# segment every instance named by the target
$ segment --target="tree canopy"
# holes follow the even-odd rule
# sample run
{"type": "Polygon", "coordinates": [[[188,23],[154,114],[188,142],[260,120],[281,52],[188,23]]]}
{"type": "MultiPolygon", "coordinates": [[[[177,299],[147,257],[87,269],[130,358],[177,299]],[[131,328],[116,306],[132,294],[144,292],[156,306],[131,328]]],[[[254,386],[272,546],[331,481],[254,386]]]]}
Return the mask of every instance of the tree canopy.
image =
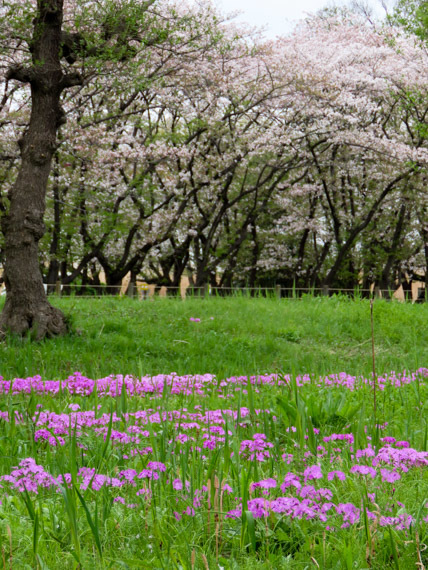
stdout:
{"type": "MultiPolygon", "coordinates": [[[[113,2],[65,2],[58,53],[65,88],[61,90],[60,111],[47,181],[46,232],[39,232],[39,264],[45,282],[52,288],[59,279],[63,285],[99,285],[101,269],[113,291],[127,273],[163,285],[178,286],[182,275],[189,274],[193,283],[220,286],[273,284],[350,288],[375,282],[386,289],[425,275],[428,258],[426,168],[428,163],[427,96],[427,52],[420,40],[397,20],[395,26],[374,27],[353,13],[320,14],[305,21],[290,35],[269,42],[221,17],[210,3],[113,2]]],[[[22,164],[22,150],[17,142],[27,131],[33,97],[30,69],[37,69],[33,47],[35,2],[4,4],[1,23],[2,76],[0,118],[0,207],[4,220],[10,215],[10,196],[22,164]],[[7,28],[6,18],[14,5],[13,25],[7,28]]]]}

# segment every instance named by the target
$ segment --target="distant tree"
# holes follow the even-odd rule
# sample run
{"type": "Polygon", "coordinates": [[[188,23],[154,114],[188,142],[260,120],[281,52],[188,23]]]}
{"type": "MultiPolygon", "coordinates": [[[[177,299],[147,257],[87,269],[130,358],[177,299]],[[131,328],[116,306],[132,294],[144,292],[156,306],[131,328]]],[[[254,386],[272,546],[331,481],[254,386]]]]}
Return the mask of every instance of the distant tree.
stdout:
{"type": "Polygon", "coordinates": [[[293,282],[351,288],[357,284],[367,266],[361,256],[362,249],[369,251],[368,242],[372,242],[374,267],[370,267],[378,283],[390,285],[404,266],[403,257],[420,259],[421,241],[412,230],[412,221],[424,218],[423,208],[426,203],[423,180],[426,175],[428,160],[426,121],[428,110],[427,87],[427,52],[414,37],[406,37],[400,29],[379,29],[353,18],[324,16],[312,19],[283,41],[284,60],[298,60],[300,93],[307,102],[298,124],[303,135],[299,147],[299,157],[307,156],[308,166],[303,184],[297,183],[285,197],[275,196],[280,218],[274,228],[268,219],[258,233],[259,265],[266,275],[277,273],[287,284],[286,273],[293,282]],[[402,237],[407,234],[413,237],[407,247],[401,247],[402,237]]]}
{"type": "Polygon", "coordinates": [[[46,303],[39,266],[51,291],[59,278],[63,284],[99,285],[101,269],[112,291],[117,290],[126,274],[176,288],[184,272],[189,272],[196,287],[207,284],[228,288],[238,283],[253,285],[280,281],[283,285],[353,287],[363,278],[391,288],[406,275],[418,273],[428,257],[426,217],[426,170],[428,159],[426,48],[414,34],[403,33],[402,27],[369,25],[366,16],[345,11],[325,12],[309,19],[287,37],[266,43],[223,21],[208,2],[193,7],[161,1],[64,2],[66,25],[60,28],[55,81],[63,81],[54,90],[58,121],[40,134],[36,103],[42,99],[44,78],[33,79],[46,63],[35,55],[31,37],[42,38],[42,32],[34,30],[33,16],[47,3],[27,0],[3,5],[0,44],[4,74],[0,79],[0,215],[4,218],[7,300],[0,327],[22,334],[30,330],[37,338],[66,331],[63,317],[46,303]],[[39,154],[48,132],[51,142],[47,165],[39,154]],[[6,13],[19,6],[11,31],[6,26],[6,13]],[[44,204],[48,177],[46,231],[42,239],[44,204]],[[21,148],[12,141],[22,138],[21,148]],[[37,225],[33,222],[36,203],[37,225]]]}

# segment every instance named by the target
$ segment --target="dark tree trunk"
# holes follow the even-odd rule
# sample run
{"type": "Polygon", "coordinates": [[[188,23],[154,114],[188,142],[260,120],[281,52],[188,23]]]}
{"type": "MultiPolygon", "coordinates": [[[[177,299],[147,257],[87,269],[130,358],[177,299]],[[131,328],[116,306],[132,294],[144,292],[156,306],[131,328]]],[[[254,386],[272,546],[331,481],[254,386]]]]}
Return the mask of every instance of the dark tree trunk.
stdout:
{"type": "Polygon", "coordinates": [[[402,204],[399,212],[397,222],[393,236],[391,246],[385,246],[384,249],[387,253],[387,258],[383,268],[379,284],[384,298],[391,298],[392,292],[395,287],[392,278],[392,270],[397,260],[397,251],[400,244],[403,231],[405,227],[406,204],[402,204]]]}
{"type": "Polygon", "coordinates": [[[423,222],[427,219],[426,215],[427,213],[427,209],[422,209],[421,229],[422,227],[421,235],[423,240],[424,246],[423,245],[424,250],[425,260],[425,294],[428,294],[428,225],[423,222]]]}
{"type": "Polygon", "coordinates": [[[251,227],[251,232],[253,243],[251,259],[251,266],[249,276],[249,288],[254,289],[256,285],[257,273],[258,267],[257,269],[257,264],[259,260],[260,256],[260,244],[258,240],[258,236],[257,227],[255,223],[251,227]]]}
{"type": "Polygon", "coordinates": [[[60,264],[58,260],[58,255],[61,227],[61,215],[58,179],[58,155],[55,156],[55,181],[53,187],[54,209],[54,224],[52,232],[52,237],[50,245],[49,254],[50,262],[46,280],[47,286],[47,292],[51,293],[55,292],[56,283],[59,278],[59,274],[60,264]]]}
{"type": "Polygon", "coordinates": [[[30,83],[32,107],[29,126],[20,142],[21,166],[15,183],[11,190],[9,213],[2,218],[2,229],[5,239],[5,281],[7,294],[4,308],[0,318],[0,334],[9,332],[22,335],[28,332],[36,339],[66,333],[67,325],[63,314],[48,303],[43,285],[38,256],[38,242],[45,232],[44,219],[46,190],[53,156],[56,148],[56,132],[64,120],[60,102],[61,93],[64,88],[77,84],[80,79],[77,75],[64,76],[60,61],[61,32],[63,9],[63,0],[38,0],[32,43],[33,66],[27,68],[17,67],[10,68],[6,78],[30,83]]]}

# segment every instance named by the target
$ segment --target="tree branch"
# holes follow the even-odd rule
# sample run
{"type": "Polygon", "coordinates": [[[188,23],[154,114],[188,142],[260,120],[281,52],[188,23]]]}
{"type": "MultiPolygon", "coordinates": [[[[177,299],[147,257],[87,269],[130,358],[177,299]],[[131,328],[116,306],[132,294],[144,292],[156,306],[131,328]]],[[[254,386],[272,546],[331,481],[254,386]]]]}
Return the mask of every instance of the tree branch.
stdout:
{"type": "Polygon", "coordinates": [[[72,87],[77,86],[83,85],[83,78],[80,73],[76,72],[72,72],[63,76],[60,82],[59,86],[61,90],[72,87]]]}
{"type": "Polygon", "coordinates": [[[16,80],[23,83],[29,83],[35,79],[36,75],[35,70],[31,67],[26,67],[19,65],[12,65],[8,70],[6,74],[6,80],[16,80]]]}

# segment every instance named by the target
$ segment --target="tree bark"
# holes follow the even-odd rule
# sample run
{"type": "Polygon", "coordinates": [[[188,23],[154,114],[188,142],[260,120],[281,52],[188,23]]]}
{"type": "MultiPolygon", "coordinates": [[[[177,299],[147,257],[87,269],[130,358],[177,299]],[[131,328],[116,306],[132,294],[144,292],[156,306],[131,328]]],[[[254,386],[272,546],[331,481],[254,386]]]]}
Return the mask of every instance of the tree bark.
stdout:
{"type": "Polygon", "coordinates": [[[16,181],[10,192],[10,211],[3,216],[1,225],[5,240],[5,260],[4,275],[6,287],[6,302],[0,318],[0,336],[9,332],[20,335],[28,333],[37,340],[50,336],[67,333],[67,325],[63,314],[49,304],[44,290],[38,255],[38,242],[45,232],[44,219],[46,190],[53,157],[56,147],[56,136],[58,128],[64,121],[60,100],[62,89],[79,83],[78,75],[64,75],[60,63],[61,32],[63,12],[63,0],[38,0],[31,45],[32,64],[29,68],[17,67],[9,68],[7,79],[30,83],[32,108],[29,125],[19,144],[20,148],[21,164],[16,181]]]}

